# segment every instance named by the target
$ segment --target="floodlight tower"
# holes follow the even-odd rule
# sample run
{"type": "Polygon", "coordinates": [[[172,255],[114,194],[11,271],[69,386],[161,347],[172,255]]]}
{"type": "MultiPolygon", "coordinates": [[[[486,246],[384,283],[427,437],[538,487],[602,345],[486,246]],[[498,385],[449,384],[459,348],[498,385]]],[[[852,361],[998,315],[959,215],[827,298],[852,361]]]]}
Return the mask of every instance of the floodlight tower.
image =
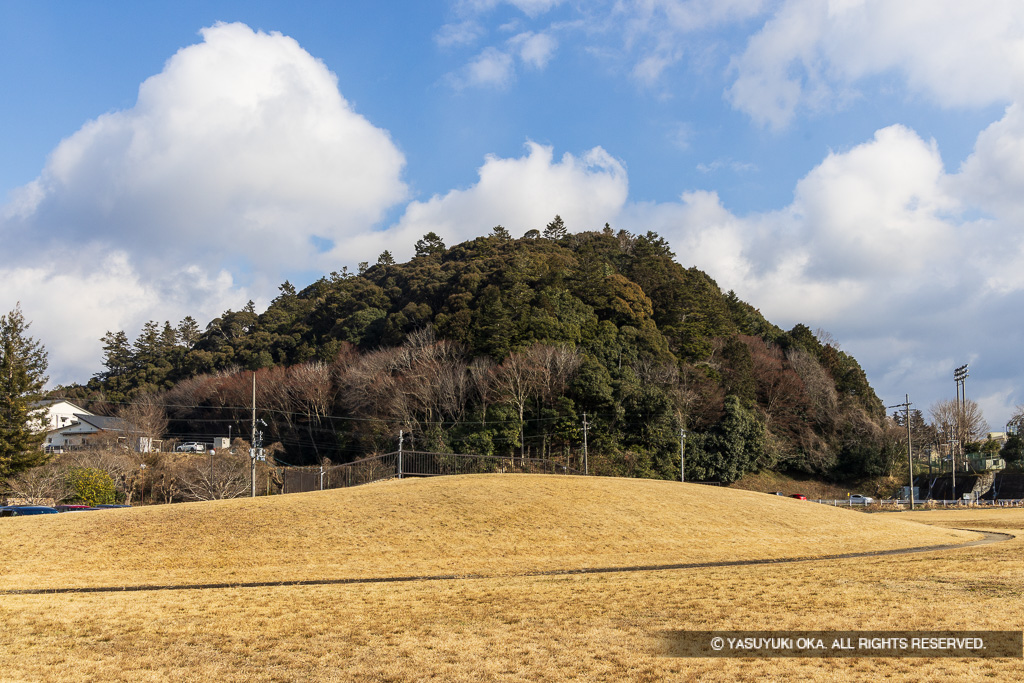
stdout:
{"type": "MultiPolygon", "coordinates": [[[[966,426],[964,422],[966,407],[965,387],[966,379],[969,375],[968,370],[968,363],[954,369],[954,377],[957,387],[957,396],[955,413],[956,425],[956,442],[962,456],[963,452],[964,430],[966,426]]],[[[955,481],[955,460],[953,460],[953,483],[954,487],[953,494],[955,500],[956,498],[955,481]]]]}
{"type": "Polygon", "coordinates": [[[964,430],[966,429],[965,419],[966,407],[966,400],[965,389],[966,379],[969,375],[968,370],[968,363],[954,369],[954,377],[957,387],[956,417],[957,419],[957,437],[961,451],[961,455],[963,455],[964,430]]]}

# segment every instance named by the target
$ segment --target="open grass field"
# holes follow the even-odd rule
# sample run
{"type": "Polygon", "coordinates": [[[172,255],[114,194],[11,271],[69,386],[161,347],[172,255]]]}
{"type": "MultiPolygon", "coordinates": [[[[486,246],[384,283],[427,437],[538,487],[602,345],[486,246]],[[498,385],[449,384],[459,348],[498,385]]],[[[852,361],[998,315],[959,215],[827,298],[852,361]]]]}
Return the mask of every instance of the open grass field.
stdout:
{"type": "Polygon", "coordinates": [[[497,475],[397,481],[354,489],[256,499],[2,520],[0,527],[0,680],[389,680],[736,680],[787,679],[836,680],[975,677],[1016,678],[1024,662],[1017,660],[844,659],[686,659],[664,656],[663,630],[866,630],[1021,629],[1024,624],[1024,510],[869,514],[743,491],[642,480],[497,475]],[[561,570],[820,556],[862,551],[961,543],[979,536],[947,527],[988,528],[1019,537],[999,544],[910,554],[772,564],[584,574],[536,574],[561,570]],[[303,581],[449,575],[473,578],[368,583],[199,589],[187,587],[216,582],[303,581]],[[23,590],[140,585],[182,586],[176,589],[94,593],[18,594],[23,590]]]}

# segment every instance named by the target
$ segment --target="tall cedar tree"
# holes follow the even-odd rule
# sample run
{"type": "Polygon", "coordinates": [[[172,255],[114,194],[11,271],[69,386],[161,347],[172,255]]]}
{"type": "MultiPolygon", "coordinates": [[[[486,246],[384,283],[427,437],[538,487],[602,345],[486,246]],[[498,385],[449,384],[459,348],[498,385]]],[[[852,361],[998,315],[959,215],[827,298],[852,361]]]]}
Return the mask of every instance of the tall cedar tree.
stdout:
{"type": "Polygon", "coordinates": [[[5,477],[42,462],[46,458],[40,448],[45,432],[33,429],[31,412],[35,402],[42,398],[42,389],[47,380],[47,353],[41,344],[25,333],[31,323],[26,323],[19,304],[8,314],[0,317],[0,477],[5,477]]]}

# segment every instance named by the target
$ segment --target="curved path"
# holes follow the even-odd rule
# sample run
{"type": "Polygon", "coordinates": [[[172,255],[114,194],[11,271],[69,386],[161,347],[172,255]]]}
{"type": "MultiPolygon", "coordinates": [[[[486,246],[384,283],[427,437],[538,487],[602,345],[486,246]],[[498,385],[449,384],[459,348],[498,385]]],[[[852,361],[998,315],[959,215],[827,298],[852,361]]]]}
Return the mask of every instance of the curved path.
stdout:
{"type": "Polygon", "coordinates": [[[213,583],[203,584],[117,586],[105,587],[18,589],[0,590],[0,595],[25,595],[83,593],[104,593],[173,590],[200,590],[234,588],[245,588],[365,584],[533,577],[656,571],[781,564],[818,561],[875,557],[967,548],[1011,540],[1016,537],[1012,534],[968,529],[958,529],[983,534],[983,539],[957,544],[946,544],[877,551],[870,551],[814,556],[690,563],[565,569],[561,569],[501,575],[485,574],[454,574],[309,580],[213,583]]]}

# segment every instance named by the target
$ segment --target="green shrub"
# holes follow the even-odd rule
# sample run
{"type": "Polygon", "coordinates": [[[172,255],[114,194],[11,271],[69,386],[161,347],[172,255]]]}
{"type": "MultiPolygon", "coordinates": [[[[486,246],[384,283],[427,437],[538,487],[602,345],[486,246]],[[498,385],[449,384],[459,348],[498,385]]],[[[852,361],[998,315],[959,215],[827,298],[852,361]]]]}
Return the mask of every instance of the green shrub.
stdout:
{"type": "Polygon", "coordinates": [[[75,467],[68,470],[67,482],[73,493],[73,500],[92,506],[100,504],[115,504],[116,489],[114,481],[108,473],[100,469],[87,467],[75,467]]]}

